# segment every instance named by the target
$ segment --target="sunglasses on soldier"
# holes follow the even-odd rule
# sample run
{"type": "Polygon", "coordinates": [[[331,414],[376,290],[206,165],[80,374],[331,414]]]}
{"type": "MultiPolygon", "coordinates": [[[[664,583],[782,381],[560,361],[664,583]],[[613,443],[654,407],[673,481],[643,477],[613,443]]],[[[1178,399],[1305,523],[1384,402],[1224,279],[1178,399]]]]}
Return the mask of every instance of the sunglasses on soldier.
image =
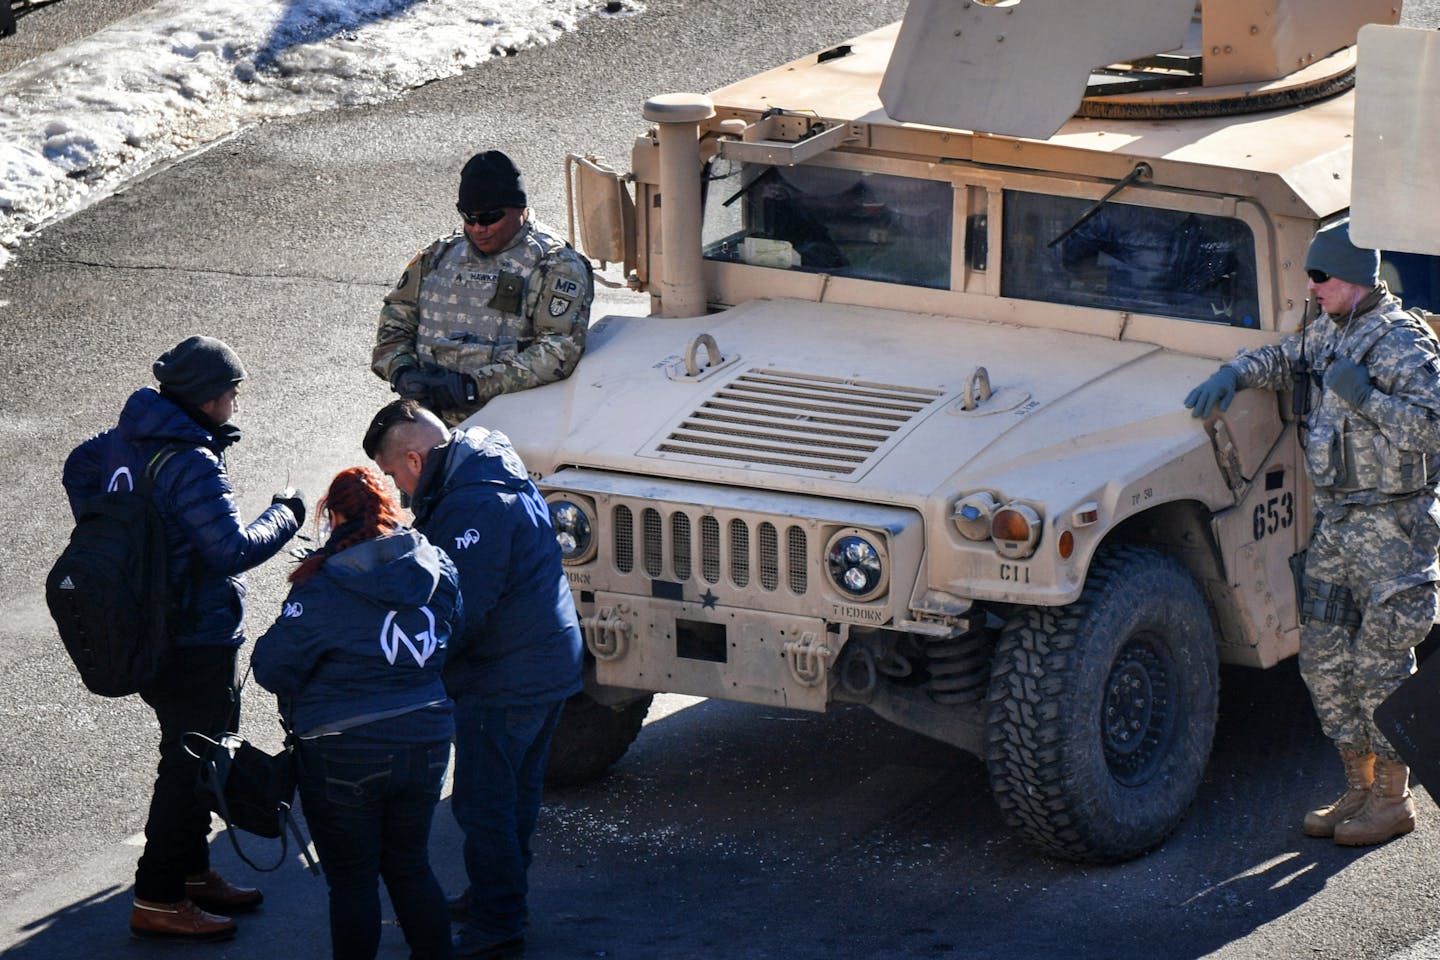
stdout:
{"type": "Polygon", "coordinates": [[[1306,271],[1311,282],[1317,285],[1327,282],[1331,277],[1331,275],[1323,271],[1316,269],[1310,269],[1306,271]]]}
{"type": "Polygon", "coordinates": [[[457,209],[466,225],[475,226],[489,226],[501,220],[506,216],[507,210],[503,207],[499,207],[481,211],[467,212],[457,206],[457,209]]]}

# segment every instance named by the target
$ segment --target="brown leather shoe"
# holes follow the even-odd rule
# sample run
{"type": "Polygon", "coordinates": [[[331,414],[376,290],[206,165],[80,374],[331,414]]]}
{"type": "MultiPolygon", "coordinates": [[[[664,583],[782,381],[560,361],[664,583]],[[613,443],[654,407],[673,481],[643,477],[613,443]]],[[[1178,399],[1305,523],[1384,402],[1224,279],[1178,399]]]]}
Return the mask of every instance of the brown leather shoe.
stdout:
{"type": "Polygon", "coordinates": [[[185,884],[186,898],[204,910],[226,914],[249,912],[257,908],[263,902],[263,894],[259,889],[233,886],[213,869],[186,879],[185,884]]]}
{"type": "Polygon", "coordinates": [[[130,925],[131,936],[137,939],[179,942],[210,942],[232,939],[236,933],[236,924],[231,918],[205,912],[187,899],[172,903],[159,903],[137,899],[133,903],[130,925]]]}

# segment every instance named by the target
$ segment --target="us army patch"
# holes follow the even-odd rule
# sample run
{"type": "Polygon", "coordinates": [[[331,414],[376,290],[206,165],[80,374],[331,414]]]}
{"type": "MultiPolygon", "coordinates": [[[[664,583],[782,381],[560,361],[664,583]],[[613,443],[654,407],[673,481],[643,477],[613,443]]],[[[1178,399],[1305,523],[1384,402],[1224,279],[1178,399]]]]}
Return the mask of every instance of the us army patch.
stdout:
{"type": "Polygon", "coordinates": [[[554,292],[572,298],[578,298],[580,294],[580,284],[573,279],[561,277],[556,279],[553,285],[554,292]]]}
{"type": "Polygon", "coordinates": [[[553,295],[548,305],[548,312],[553,317],[560,317],[569,309],[573,301],[567,298],[553,295]]]}

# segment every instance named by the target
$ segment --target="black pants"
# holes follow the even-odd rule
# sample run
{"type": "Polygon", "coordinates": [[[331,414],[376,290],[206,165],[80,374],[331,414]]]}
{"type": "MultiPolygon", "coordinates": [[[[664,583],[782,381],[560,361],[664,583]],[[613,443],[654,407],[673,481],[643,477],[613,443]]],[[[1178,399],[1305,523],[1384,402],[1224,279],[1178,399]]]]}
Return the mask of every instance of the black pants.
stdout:
{"type": "Polygon", "coordinates": [[[145,831],[146,843],[135,874],[135,897],[144,900],[169,903],[185,898],[184,878],[209,869],[210,812],[196,797],[199,761],[184,750],[182,734],[197,731],[215,739],[220,732],[237,730],[240,704],[235,682],[237,649],[232,647],[205,646],[176,648],[158,678],[140,692],[143,700],[155,711],[161,734],[159,746],[160,757],[145,831]]]}

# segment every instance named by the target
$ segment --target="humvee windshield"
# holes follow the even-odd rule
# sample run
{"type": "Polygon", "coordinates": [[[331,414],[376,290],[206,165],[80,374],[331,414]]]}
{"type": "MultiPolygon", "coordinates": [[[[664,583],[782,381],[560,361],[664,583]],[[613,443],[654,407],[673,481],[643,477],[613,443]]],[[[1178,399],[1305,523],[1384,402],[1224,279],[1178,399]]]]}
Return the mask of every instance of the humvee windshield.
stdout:
{"type": "Polygon", "coordinates": [[[739,163],[712,161],[705,179],[703,243],[706,258],[940,289],[950,285],[950,252],[954,188],[946,182],[810,165],[786,167],[739,163]]]}
{"type": "Polygon", "coordinates": [[[1253,235],[1248,225],[1237,219],[1113,202],[1103,205],[1093,216],[1076,225],[1092,202],[1083,199],[1005,190],[1001,295],[1256,328],[1260,325],[1253,235]]]}
{"type": "MultiPolygon", "coordinates": [[[[1252,328],[1261,327],[1254,235],[1242,219],[1112,201],[1078,224],[1092,200],[1043,193],[1003,190],[1001,296],[1252,328]]],[[[938,289],[951,288],[956,186],[948,182],[811,164],[783,167],[716,159],[707,164],[704,191],[703,249],[706,259],[938,289]]],[[[1382,275],[1407,304],[1435,310],[1440,296],[1440,257],[1385,253],[1382,275]]],[[[990,260],[988,218],[982,212],[965,218],[965,250],[970,270],[985,271],[990,260]]]]}

